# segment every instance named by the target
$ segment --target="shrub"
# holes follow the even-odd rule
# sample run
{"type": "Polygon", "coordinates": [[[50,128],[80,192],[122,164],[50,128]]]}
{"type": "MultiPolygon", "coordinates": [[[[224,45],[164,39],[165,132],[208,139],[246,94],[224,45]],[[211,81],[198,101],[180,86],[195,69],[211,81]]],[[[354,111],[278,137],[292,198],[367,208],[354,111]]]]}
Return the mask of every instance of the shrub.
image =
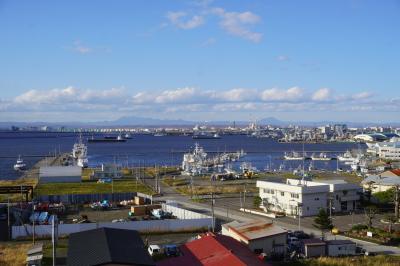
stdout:
{"type": "Polygon", "coordinates": [[[368,228],[368,226],[363,224],[357,224],[352,226],[352,230],[356,231],[360,231],[368,228]]]}

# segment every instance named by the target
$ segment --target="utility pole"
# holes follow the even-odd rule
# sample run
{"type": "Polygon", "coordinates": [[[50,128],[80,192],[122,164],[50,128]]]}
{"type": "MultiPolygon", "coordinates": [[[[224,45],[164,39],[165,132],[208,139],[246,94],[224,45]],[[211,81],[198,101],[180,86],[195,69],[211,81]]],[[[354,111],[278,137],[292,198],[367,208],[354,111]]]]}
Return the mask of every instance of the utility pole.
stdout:
{"type": "Polygon", "coordinates": [[[7,211],[7,220],[8,224],[7,222],[8,228],[8,239],[10,239],[10,225],[11,227],[10,222],[10,200],[8,195],[7,211]]]}
{"type": "Polygon", "coordinates": [[[215,223],[214,208],[214,194],[212,191],[211,196],[211,201],[212,217],[212,232],[215,232],[215,223]]]}
{"type": "Polygon", "coordinates": [[[394,196],[393,200],[394,206],[394,216],[398,221],[399,217],[399,199],[400,201],[399,194],[399,190],[400,186],[399,185],[395,185],[394,188],[394,196]]]}
{"type": "Polygon", "coordinates": [[[56,266],[56,249],[58,237],[58,228],[57,221],[57,217],[56,215],[53,219],[52,224],[52,250],[53,262],[53,266],[56,266]]]}
{"type": "MultiPolygon", "coordinates": [[[[33,233],[32,235],[33,245],[35,245],[35,215],[33,215],[33,230],[32,234],[33,233]]],[[[36,207],[37,206],[33,205],[33,214],[35,213],[36,207]]]]}

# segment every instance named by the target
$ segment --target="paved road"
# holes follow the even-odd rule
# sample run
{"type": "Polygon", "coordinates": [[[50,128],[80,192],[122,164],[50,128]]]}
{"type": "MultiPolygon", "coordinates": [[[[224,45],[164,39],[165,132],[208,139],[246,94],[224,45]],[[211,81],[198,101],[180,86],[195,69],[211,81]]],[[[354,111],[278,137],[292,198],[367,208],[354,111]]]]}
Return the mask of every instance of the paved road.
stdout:
{"type": "MultiPolygon", "coordinates": [[[[241,204],[247,208],[251,207],[252,203],[252,199],[250,197],[245,200],[243,198],[237,197],[221,198],[215,200],[214,213],[217,219],[222,223],[234,220],[241,221],[249,221],[254,219],[272,221],[276,224],[288,230],[298,230],[298,220],[289,217],[272,219],[262,216],[240,212],[238,207],[241,204]]],[[[211,215],[211,202],[199,203],[191,201],[189,196],[182,195],[169,186],[162,184],[162,190],[163,196],[158,198],[161,200],[170,200],[175,201],[187,208],[203,213],[211,215]]],[[[381,252],[387,254],[400,255],[400,248],[380,245],[364,241],[354,239],[343,236],[335,236],[329,233],[324,236],[329,240],[336,239],[346,239],[351,240],[368,251],[373,252],[381,252]]],[[[321,236],[321,232],[315,229],[312,225],[311,218],[306,218],[300,221],[300,228],[309,234],[314,234],[316,237],[321,236]]]]}

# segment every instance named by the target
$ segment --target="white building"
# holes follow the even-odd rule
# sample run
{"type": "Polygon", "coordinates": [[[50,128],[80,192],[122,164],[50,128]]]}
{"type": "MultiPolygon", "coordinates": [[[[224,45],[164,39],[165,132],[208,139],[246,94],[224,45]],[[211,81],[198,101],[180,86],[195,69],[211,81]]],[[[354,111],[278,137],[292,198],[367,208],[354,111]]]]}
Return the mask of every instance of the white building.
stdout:
{"type": "Polygon", "coordinates": [[[384,142],[376,143],[373,147],[375,148],[375,152],[378,157],[384,159],[396,160],[400,160],[400,144],[399,140],[394,142],[384,142]]]}
{"type": "Polygon", "coordinates": [[[249,247],[249,249],[256,253],[265,253],[269,254],[273,253],[278,254],[286,254],[287,231],[271,222],[262,221],[258,220],[252,220],[252,221],[240,223],[235,221],[222,225],[222,234],[233,238],[249,247]]]}
{"type": "Polygon", "coordinates": [[[40,167],[39,174],[39,183],[74,183],[81,182],[82,176],[82,168],[77,166],[50,166],[48,167],[40,167]]]}
{"type": "Polygon", "coordinates": [[[315,182],[311,181],[292,179],[287,179],[286,183],[281,183],[265,181],[257,181],[257,185],[260,189],[259,194],[262,200],[262,207],[267,211],[281,212],[291,216],[310,216],[317,215],[320,208],[328,209],[331,207],[335,212],[348,211],[356,209],[359,198],[359,192],[362,192],[361,187],[353,184],[349,184],[342,180],[332,180],[315,182]]]}

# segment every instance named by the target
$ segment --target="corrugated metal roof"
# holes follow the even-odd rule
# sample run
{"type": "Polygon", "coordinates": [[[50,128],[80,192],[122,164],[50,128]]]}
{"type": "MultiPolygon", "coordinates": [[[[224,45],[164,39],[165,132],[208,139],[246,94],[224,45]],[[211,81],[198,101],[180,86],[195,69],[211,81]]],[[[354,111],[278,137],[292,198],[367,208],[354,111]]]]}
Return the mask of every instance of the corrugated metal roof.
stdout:
{"type": "Polygon", "coordinates": [[[56,177],[61,176],[81,176],[82,174],[82,168],[77,166],[49,166],[47,167],[40,167],[39,175],[42,176],[52,176],[56,177]]]}
{"type": "Polygon", "coordinates": [[[287,233],[287,231],[271,222],[267,222],[258,220],[253,221],[240,223],[236,221],[222,225],[227,229],[233,232],[247,240],[252,240],[272,236],[280,234],[287,233]]]}

